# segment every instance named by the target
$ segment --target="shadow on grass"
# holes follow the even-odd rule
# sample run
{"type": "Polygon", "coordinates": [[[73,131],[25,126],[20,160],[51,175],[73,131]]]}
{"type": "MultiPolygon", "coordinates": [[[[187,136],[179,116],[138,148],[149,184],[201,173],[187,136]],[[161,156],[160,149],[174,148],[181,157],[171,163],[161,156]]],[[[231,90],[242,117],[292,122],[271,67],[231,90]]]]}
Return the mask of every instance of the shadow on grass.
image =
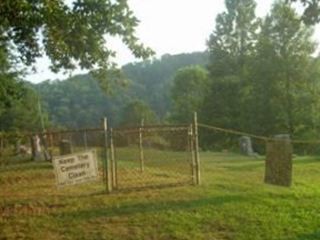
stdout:
{"type": "Polygon", "coordinates": [[[293,164],[301,164],[316,163],[320,163],[320,156],[311,156],[304,159],[302,159],[296,158],[298,159],[293,159],[293,164]]]}
{"type": "Polygon", "coordinates": [[[260,161],[260,162],[249,163],[245,164],[229,165],[224,166],[224,168],[225,168],[232,171],[252,171],[262,167],[264,167],[264,162],[260,161]]]}
{"type": "Polygon", "coordinates": [[[49,162],[40,162],[28,161],[24,161],[26,162],[12,163],[8,165],[4,165],[0,166],[0,172],[2,173],[12,171],[24,171],[35,170],[48,169],[52,169],[53,167],[51,163],[49,162]]]}
{"type": "Polygon", "coordinates": [[[78,211],[71,212],[57,215],[65,221],[72,220],[85,221],[96,218],[103,217],[112,217],[125,216],[139,214],[144,214],[156,212],[170,211],[191,210],[200,208],[205,207],[209,205],[216,206],[220,206],[232,202],[238,202],[247,201],[248,199],[240,195],[226,195],[222,196],[218,196],[210,198],[205,198],[188,201],[169,201],[163,202],[141,203],[116,207],[106,207],[108,208],[101,207],[78,211]]]}
{"type": "MultiPolygon", "coordinates": [[[[67,198],[71,199],[74,198],[78,199],[81,198],[85,198],[104,195],[107,197],[108,195],[127,194],[135,193],[139,192],[143,192],[151,190],[158,190],[183,187],[188,187],[193,186],[191,183],[187,182],[182,182],[180,183],[165,184],[157,185],[152,185],[132,187],[123,188],[117,189],[112,189],[114,190],[110,193],[106,193],[108,192],[106,190],[94,191],[90,193],[82,193],[70,195],[63,195],[59,197],[62,199],[67,198]]],[[[100,185],[104,188],[106,187],[102,185],[100,185]]]]}
{"type": "Polygon", "coordinates": [[[297,239],[298,240],[319,240],[320,238],[320,231],[316,231],[316,232],[305,234],[299,235],[297,239]]]}
{"type": "Polygon", "coordinates": [[[114,190],[115,193],[128,193],[144,191],[149,190],[158,190],[172,188],[188,186],[194,186],[191,180],[187,181],[172,183],[150,183],[149,185],[141,186],[130,187],[130,186],[117,189],[114,190]]]}

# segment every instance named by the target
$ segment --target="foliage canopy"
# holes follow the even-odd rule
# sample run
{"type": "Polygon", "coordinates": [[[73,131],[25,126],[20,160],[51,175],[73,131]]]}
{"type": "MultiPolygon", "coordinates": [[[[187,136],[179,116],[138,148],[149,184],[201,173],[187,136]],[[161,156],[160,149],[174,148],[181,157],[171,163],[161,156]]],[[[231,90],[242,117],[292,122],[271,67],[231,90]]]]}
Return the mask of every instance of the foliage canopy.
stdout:
{"type": "Polygon", "coordinates": [[[0,40],[3,46],[10,52],[12,44],[20,59],[25,65],[32,65],[39,56],[46,54],[52,62],[51,68],[54,72],[63,69],[73,69],[78,65],[83,69],[87,69],[91,70],[96,67],[103,69],[110,67],[110,57],[116,54],[107,45],[107,41],[106,37],[117,36],[125,43],[135,56],[140,57],[148,57],[153,51],[140,44],[135,34],[135,29],[138,23],[128,5],[126,0],[75,0],[69,5],[61,0],[52,0],[48,1],[38,0],[27,1],[13,0],[4,0],[0,2],[0,40]]]}

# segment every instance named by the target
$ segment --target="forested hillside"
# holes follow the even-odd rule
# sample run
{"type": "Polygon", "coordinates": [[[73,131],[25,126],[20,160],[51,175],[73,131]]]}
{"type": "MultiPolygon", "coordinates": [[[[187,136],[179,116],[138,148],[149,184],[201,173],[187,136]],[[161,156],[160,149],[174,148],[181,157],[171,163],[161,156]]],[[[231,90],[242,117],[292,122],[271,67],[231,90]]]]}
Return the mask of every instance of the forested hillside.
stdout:
{"type": "Polygon", "coordinates": [[[117,87],[117,89],[113,89],[112,94],[106,94],[99,86],[92,76],[88,75],[78,75],[65,80],[61,80],[45,81],[34,86],[40,95],[44,109],[48,112],[49,118],[54,126],[58,126],[71,128],[90,127],[96,127],[103,116],[108,116],[112,125],[125,124],[125,121],[129,121],[128,116],[125,112],[129,112],[128,107],[140,109],[142,115],[154,115],[151,121],[165,121],[168,116],[171,106],[171,100],[170,91],[175,72],[180,68],[192,65],[206,65],[208,57],[207,53],[195,52],[196,53],[173,55],[165,55],[158,59],[128,64],[123,67],[123,71],[128,81],[128,85],[124,87],[117,87]],[[134,107],[143,105],[143,107],[134,107]]]}
{"type": "MultiPolygon", "coordinates": [[[[78,75],[65,80],[50,80],[37,84],[29,84],[35,91],[22,87],[23,81],[18,72],[13,71],[13,63],[7,52],[0,52],[2,84],[0,94],[0,121],[2,131],[17,130],[36,130],[40,128],[41,120],[39,113],[42,107],[44,127],[60,127],[69,128],[96,127],[103,116],[107,116],[112,126],[139,124],[142,118],[148,123],[164,122],[177,123],[189,122],[193,112],[197,110],[200,122],[215,126],[267,136],[283,133],[290,134],[293,138],[306,139],[318,138],[320,130],[320,103],[319,99],[320,87],[320,64],[317,55],[317,43],[314,38],[314,23],[318,22],[318,18],[308,20],[308,11],[301,16],[293,5],[286,1],[275,1],[267,15],[261,18],[256,15],[257,2],[253,0],[230,1],[225,1],[225,10],[216,16],[216,20],[208,39],[205,53],[198,52],[187,54],[165,55],[160,58],[125,65],[122,69],[124,74],[118,82],[113,82],[116,70],[112,67],[99,71],[92,69],[91,62],[82,62],[84,68],[91,69],[92,75],[78,75]],[[38,104],[38,98],[42,104],[38,104]]],[[[206,137],[206,133],[202,133],[203,142],[213,146],[212,136],[206,137]]],[[[60,64],[62,69],[67,64],[69,60],[60,64]]]]}

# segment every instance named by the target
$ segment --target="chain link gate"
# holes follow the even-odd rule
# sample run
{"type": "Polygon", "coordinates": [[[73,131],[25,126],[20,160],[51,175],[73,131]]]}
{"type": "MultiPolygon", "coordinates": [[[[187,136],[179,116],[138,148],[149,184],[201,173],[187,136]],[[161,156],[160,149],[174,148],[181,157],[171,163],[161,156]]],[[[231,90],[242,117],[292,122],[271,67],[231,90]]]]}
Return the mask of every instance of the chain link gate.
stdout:
{"type": "Polygon", "coordinates": [[[117,128],[110,131],[110,147],[112,182],[113,188],[121,190],[124,189],[170,186],[196,183],[196,166],[194,154],[194,137],[192,125],[182,125],[176,126],[165,125],[161,126],[144,126],[132,128],[117,128]]]}

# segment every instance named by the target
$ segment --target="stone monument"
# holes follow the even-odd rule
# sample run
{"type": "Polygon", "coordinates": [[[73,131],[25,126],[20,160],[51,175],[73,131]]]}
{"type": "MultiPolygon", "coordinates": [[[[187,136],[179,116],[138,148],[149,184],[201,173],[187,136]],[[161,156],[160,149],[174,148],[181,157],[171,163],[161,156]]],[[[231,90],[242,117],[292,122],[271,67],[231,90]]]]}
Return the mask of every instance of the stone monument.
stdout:
{"type": "Polygon", "coordinates": [[[293,148],[291,143],[290,136],[286,134],[283,134],[274,136],[274,139],[267,141],[267,151],[265,167],[265,183],[283,186],[290,186],[292,179],[292,158],[293,148]]]}
{"type": "Polygon", "coordinates": [[[66,139],[62,139],[60,142],[59,146],[60,154],[60,155],[64,155],[71,154],[73,153],[71,141],[70,141],[66,139]]]}
{"type": "Polygon", "coordinates": [[[258,154],[253,151],[252,145],[251,138],[247,136],[243,136],[239,138],[239,144],[241,153],[248,156],[257,156],[258,154]]]}
{"type": "Polygon", "coordinates": [[[41,148],[40,139],[38,135],[35,135],[31,137],[31,146],[32,158],[33,160],[37,160],[37,161],[41,160],[41,148]]]}

